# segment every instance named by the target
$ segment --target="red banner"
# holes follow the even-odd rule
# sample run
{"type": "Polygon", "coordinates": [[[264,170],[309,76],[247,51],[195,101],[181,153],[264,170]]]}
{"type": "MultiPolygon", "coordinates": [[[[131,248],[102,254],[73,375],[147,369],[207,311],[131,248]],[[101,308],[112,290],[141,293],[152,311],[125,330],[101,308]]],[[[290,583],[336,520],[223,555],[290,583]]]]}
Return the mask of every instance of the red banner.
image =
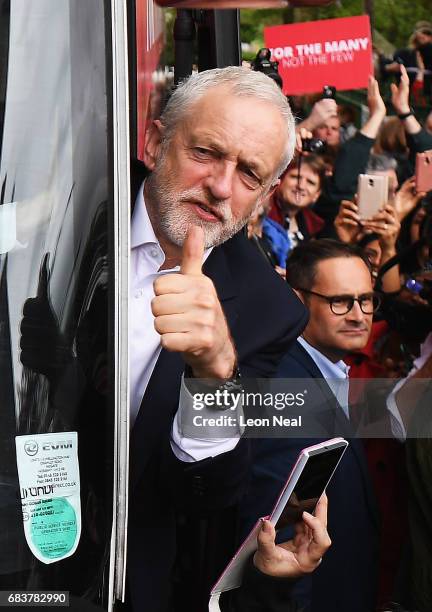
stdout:
{"type": "Polygon", "coordinates": [[[369,75],[373,73],[372,60],[372,49],[369,16],[356,16],[264,28],[265,45],[272,50],[272,59],[279,61],[279,72],[283,80],[284,93],[293,95],[319,92],[325,84],[334,86],[339,90],[355,89],[366,87],[369,75]]]}

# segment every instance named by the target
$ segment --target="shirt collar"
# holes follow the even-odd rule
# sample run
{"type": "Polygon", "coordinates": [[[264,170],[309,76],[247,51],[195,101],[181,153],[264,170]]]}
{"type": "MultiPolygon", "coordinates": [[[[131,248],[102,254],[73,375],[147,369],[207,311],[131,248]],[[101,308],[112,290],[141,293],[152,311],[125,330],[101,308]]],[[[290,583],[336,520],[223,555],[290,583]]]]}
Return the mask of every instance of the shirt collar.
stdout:
{"type": "Polygon", "coordinates": [[[159,244],[153,229],[146,207],[143,193],[144,181],[140,188],[136,199],[132,217],[131,228],[131,249],[147,243],[159,244]]]}
{"type": "Polygon", "coordinates": [[[312,358],[321,372],[324,378],[329,379],[341,379],[339,380],[347,379],[349,374],[349,367],[341,360],[335,363],[333,362],[318,350],[307,342],[303,337],[298,337],[299,342],[312,358]]]}

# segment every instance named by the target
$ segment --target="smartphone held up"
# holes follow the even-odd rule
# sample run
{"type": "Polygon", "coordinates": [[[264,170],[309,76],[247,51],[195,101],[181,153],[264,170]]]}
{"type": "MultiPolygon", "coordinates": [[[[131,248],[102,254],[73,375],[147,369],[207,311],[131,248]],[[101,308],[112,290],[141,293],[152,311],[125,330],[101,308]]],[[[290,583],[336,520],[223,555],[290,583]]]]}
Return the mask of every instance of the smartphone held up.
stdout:
{"type": "Polygon", "coordinates": [[[382,175],[360,174],[358,180],[358,184],[357,195],[358,213],[361,219],[364,220],[370,219],[376,215],[386,205],[388,198],[388,176],[382,175]]]}

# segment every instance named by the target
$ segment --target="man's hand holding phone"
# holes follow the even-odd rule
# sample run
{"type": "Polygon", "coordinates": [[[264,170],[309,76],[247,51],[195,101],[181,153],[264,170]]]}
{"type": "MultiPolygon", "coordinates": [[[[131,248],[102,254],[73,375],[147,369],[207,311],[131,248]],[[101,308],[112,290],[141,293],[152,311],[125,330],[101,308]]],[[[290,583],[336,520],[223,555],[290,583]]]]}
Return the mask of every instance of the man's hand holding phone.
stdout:
{"type": "Polygon", "coordinates": [[[295,578],[310,573],[316,569],[320,563],[323,556],[331,545],[331,541],[327,531],[327,497],[323,493],[315,509],[315,516],[307,512],[303,512],[303,520],[295,525],[295,535],[293,539],[278,545],[275,544],[276,531],[271,522],[263,519],[257,539],[258,548],[254,556],[254,565],[263,573],[274,577],[295,578]]]}

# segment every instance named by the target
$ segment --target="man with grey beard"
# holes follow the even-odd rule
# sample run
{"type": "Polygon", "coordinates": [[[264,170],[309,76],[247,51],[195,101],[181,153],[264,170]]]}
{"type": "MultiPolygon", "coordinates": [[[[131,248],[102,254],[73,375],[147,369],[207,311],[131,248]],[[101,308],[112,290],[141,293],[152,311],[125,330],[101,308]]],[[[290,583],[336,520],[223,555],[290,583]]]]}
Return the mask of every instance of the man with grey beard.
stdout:
{"type": "Polygon", "coordinates": [[[222,389],[227,383],[239,384],[239,375],[250,378],[271,376],[292,341],[299,335],[307,322],[307,311],[288,286],[266,264],[240,231],[257,206],[273,192],[293,153],[295,135],[293,118],[285,97],[268,76],[240,68],[232,67],[195,74],[176,89],[159,120],[154,122],[146,137],[144,161],[150,174],[144,181],[145,169],[138,167],[132,176],[131,277],[131,432],[128,579],[128,607],[145,612],[165,612],[182,607],[181,593],[187,593],[187,610],[204,610],[206,579],[214,578],[229,548],[219,554],[200,546],[203,558],[189,547],[195,532],[204,531],[197,517],[205,517],[207,528],[226,515],[226,509],[234,507],[244,488],[248,466],[248,444],[237,431],[233,437],[220,439],[214,430],[193,438],[183,435],[182,424],[192,410],[192,398],[183,376],[211,379],[222,389]],[[176,588],[176,604],[172,603],[173,583],[176,588]],[[188,587],[187,579],[193,580],[194,588],[188,587]]]}

